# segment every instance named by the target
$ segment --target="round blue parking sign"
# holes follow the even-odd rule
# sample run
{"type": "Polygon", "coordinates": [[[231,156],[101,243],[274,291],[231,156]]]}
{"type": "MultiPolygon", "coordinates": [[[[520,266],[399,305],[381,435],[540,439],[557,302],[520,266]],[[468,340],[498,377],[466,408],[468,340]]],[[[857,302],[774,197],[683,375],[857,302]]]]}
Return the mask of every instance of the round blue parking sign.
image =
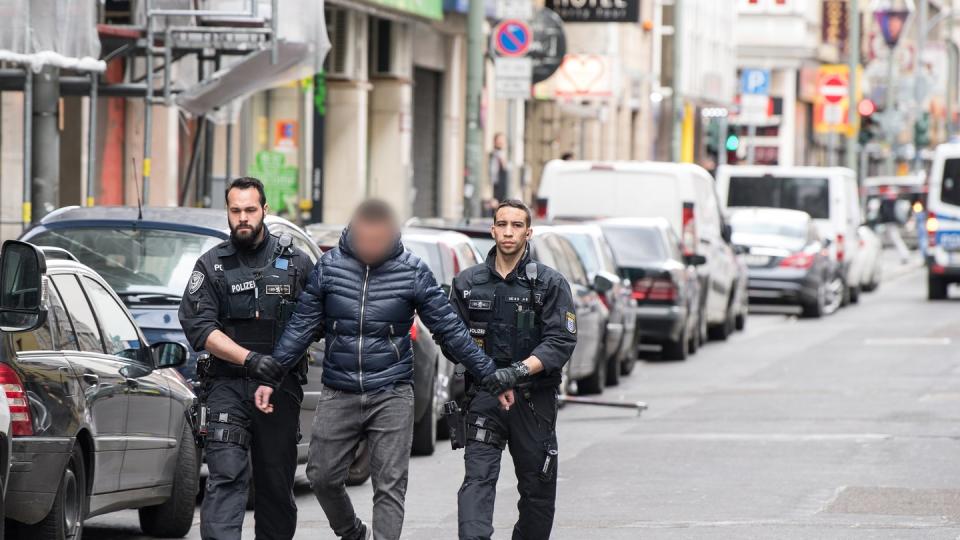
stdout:
{"type": "Polygon", "coordinates": [[[503,21],[496,26],[493,33],[494,39],[494,47],[497,54],[501,56],[514,57],[524,56],[530,48],[532,33],[529,26],[524,22],[519,20],[511,19],[503,21]]]}

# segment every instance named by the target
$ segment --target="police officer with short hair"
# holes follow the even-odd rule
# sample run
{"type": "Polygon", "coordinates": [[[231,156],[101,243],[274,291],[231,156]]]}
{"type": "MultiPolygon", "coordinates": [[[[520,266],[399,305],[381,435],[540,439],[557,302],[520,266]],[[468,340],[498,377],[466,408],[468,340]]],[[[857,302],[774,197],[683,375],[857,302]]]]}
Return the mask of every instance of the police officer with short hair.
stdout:
{"type": "Polygon", "coordinates": [[[207,372],[202,375],[201,399],[206,408],[206,430],[205,453],[209,474],[201,509],[201,536],[205,539],[240,539],[252,465],[255,487],[255,533],[258,540],[294,538],[297,515],[293,492],[299,434],[299,416],[305,372],[304,358],[299,369],[286,372],[270,355],[313,266],[307,254],[292,246],[290,235],[273,236],[263,222],[267,208],[262,182],[254,178],[237,178],[225,191],[231,237],[199,257],[180,306],[179,319],[194,350],[207,350],[212,356],[207,372]],[[254,407],[253,394],[261,383],[276,388],[271,401],[275,412],[268,417],[254,407]]]}
{"type": "Polygon", "coordinates": [[[467,394],[473,394],[466,411],[465,476],[458,499],[459,535],[460,539],[489,539],[493,533],[493,511],[502,450],[509,445],[517,477],[520,496],[519,517],[513,531],[513,540],[544,540],[551,535],[555,506],[558,450],[555,429],[558,393],[562,368],[571,356],[576,343],[576,317],[570,286],[559,272],[529,258],[528,241],[532,231],[530,210],[519,200],[506,200],[497,207],[491,231],[496,243],[484,263],[465,270],[454,279],[450,301],[468,325],[471,334],[498,366],[496,377],[501,386],[488,382],[478,389],[475,384],[467,394]],[[496,397],[500,390],[512,388],[504,404],[496,397]]]}

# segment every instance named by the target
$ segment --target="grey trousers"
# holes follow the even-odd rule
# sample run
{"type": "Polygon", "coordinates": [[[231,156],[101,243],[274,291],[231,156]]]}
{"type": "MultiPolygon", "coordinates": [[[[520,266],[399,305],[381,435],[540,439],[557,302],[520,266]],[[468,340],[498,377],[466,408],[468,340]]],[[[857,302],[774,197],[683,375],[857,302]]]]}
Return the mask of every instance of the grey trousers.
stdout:
{"type": "Polygon", "coordinates": [[[359,538],[362,532],[361,525],[345,488],[349,467],[354,459],[356,446],[365,438],[369,447],[371,476],[374,491],[372,524],[374,536],[377,540],[394,540],[400,537],[403,521],[414,413],[414,392],[411,384],[398,384],[393,387],[370,393],[355,394],[324,387],[317,406],[313,427],[306,473],[312,488],[334,532],[338,537],[349,540],[359,538]]]}

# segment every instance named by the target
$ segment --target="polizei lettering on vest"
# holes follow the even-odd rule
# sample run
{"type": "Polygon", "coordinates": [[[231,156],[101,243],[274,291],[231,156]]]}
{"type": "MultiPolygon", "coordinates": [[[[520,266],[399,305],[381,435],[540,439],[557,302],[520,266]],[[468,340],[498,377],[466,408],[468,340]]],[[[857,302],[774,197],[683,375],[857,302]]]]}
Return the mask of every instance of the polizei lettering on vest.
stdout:
{"type": "Polygon", "coordinates": [[[256,282],[253,280],[243,282],[239,283],[231,284],[231,294],[235,294],[241,292],[253,289],[256,287],[256,282]]]}

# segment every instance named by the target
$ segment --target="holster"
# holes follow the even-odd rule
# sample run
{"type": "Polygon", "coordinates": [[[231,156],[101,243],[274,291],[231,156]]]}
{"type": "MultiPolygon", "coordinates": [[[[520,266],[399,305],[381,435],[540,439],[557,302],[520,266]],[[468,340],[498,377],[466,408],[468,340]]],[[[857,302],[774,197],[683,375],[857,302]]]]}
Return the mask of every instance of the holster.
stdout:
{"type": "Polygon", "coordinates": [[[449,437],[453,451],[464,447],[466,440],[466,429],[465,418],[462,410],[456,401],[451,401],[444,404],[443,411],[443,416],[446,422],[449,433],[449,437]]]}

